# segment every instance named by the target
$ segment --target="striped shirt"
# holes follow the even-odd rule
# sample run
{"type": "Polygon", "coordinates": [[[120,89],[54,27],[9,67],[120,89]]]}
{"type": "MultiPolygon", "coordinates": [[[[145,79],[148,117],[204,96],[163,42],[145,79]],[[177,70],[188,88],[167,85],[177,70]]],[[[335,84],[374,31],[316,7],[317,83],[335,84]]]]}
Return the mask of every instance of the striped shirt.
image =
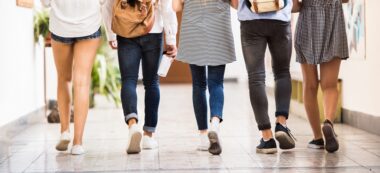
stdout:
{"type": "Polygon", "coordinates": [[[187,63],[202,66],[213,66],[222,65],[236,61],[233,37],[232,33],[230,15],[230,6],[228,0],[185,0],[180,34],[179,49],[177,60],[187,63]]]}

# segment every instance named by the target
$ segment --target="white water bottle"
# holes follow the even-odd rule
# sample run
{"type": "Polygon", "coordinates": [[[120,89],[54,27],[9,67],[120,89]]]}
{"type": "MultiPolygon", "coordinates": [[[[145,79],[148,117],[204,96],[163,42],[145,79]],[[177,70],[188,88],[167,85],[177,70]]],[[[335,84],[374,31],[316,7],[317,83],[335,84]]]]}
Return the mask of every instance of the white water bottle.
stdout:
{"type": "Polygon", "coordinates": [[[165,53],[162,57],[159,67],[157,74],[162,77],[166,77],[172,63],[174,59],[175,58],[168,57],[165,53]]]}

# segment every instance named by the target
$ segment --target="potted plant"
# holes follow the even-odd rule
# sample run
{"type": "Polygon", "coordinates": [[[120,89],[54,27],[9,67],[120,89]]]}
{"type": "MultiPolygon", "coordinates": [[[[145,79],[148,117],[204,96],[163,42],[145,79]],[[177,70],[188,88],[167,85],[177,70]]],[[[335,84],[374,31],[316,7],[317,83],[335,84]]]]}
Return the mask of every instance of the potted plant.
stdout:
{"type": "Polygon", "coordinates": [[[46,48],[51,46],[51,34],[49,30],[49,15],[48,11],[44,10],[41,11],[37,12],[34,17],[34,36],[35,42],[38,42],[40,35],[43,39],[44,38],[46,48]]]}
{"type": "MultiPolygon", "coordinates": [[[[90,96],[90,108],[93,108],[95,105],[95,100],[94,98],[96,94],[99,94],[107,97],[107,99],[112,100],[117,107],[121,103],[120,94],[119,94],[121,87],[121,77],[119,69],[113,60],[111,53],[113,51],[109,47],[106,38],[102,36],[102,42],[100,47],[98,50],[96,58],[93,66],[92,73],[92,78],[90,96]]],[[[105,33],[103,26],[102,28],[102,32],[105,33]]]]}

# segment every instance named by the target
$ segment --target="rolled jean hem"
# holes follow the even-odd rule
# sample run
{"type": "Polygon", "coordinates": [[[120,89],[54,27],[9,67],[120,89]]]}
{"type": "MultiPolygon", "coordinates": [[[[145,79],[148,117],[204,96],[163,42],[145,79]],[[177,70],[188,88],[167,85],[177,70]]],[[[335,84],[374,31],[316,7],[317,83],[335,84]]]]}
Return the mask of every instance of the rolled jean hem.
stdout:
{"type": "Polygon", "coordinates": [[[284,111],[276,111],[275,114],[276,117],[280,116],[284,116],[287,120],[289,116],[289,113],[284,111]]]}
{"type": "Polygon", "coordinates": [[[218,117],[220,119],[220,123],[223,122],[223,119],[221,115],[211,115],[210,121],[210,123],[213,117],[218,117]]]}
{"type": "Polygon", "coordinates": [[[156,127],[153,127],[145,126],[144,125],[143,130],[151,133],[154,133],[156,129],[156,127]]]}
{"type": "Polygon", "coordinates": [[[260,131],[265,130],[271,129],[271,124],[270,123],[268,124],[260,124],[259,123],[258,128],[260,131]]]}
{"type": "Polygon", "coordinates": [[[128,124],[128,120],[132,119],[132,118],[136,119],[137,124],[138,122],[138,115],[135,113],[131,113],[127,115],[125,115],[125,120],[126,124],[128,124]]]}

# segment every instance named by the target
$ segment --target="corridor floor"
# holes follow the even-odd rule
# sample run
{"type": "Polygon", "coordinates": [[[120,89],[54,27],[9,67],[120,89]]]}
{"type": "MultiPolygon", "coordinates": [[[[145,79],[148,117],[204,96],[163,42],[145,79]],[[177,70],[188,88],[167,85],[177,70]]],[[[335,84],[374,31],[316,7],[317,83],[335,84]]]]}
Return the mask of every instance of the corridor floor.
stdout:
{"type": "MultiPolygon", "coordinates": [[[[55,145],[59,137],[59,124],[38,123],[23,131],[8,141],[2,141],[0,148],[0,172],[152,172],[170,172],[177,173],[181,172],[196,173],[201,172],[224,173],[231,172],[235,173],[246,172],[303,172],[307,173],[316,172],[380,172],[380,137],[346,125],[336,125],[336,131],[339,137],[341,147],[339,151],[333,154],[327,153],[323,150],[314,150],[306,148],[308,141],[312,139],[312,133],[307,121],[291,115],[288,125],[297,139],[295,149],[287,151],[280,151],[273,155],[255,154],[255,148],[260,139],[249,100],[247,86],[240,84],[225,84],[225,102],[224,121],[221,127],[221,136],[223,151],[220,156],[213,156],[206,152],[196,151],[198,137],[195,119],[192,108],[191,91],[191,85],[161,85],[161,99],[158,129],[156,137],[160,148],[153,150],[143,150],[139,155],[127,155],[125,150],[127,141],[128,129],[123,120],[122,110],[107,102],[102,98],[98,98],[96,108],[90,110],[85,131],[84,144],[87,154],[80,156],[73,156],[66,152],[59,152],[55,150],[55,145]]],[[[143,86],[138,86],[139,99],[139,112],[143,116],[143,86]]],[[[270,104],[270,115],[274,114],[273,100],[270,104]]],[[[143,117],[139,122],[143,123],[143,117]]]]}

